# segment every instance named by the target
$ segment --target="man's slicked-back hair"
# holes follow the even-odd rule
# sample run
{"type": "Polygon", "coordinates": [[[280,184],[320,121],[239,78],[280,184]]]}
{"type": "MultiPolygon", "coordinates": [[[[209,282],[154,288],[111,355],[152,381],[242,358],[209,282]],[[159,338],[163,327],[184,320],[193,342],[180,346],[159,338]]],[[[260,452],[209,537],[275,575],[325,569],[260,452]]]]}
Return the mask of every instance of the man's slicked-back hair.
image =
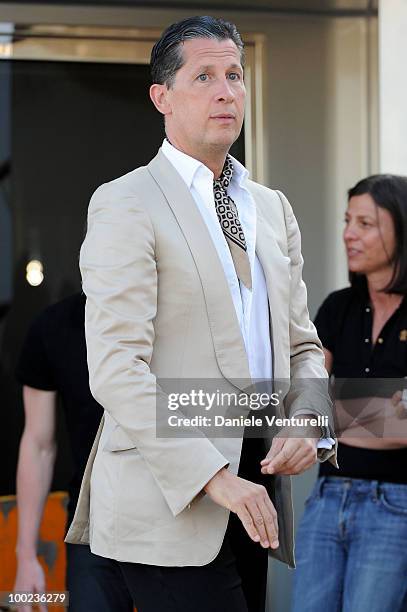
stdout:
{"type": "Polygon", "coordinates": [[[198,16],[185,19],[169,26],[163,33],[152,49],[150,64],[151,75],[153,84],[166,84],[167,88],[172,88],[176,73],[184,64],[182,45],[183,41],[200,38],[214,39],[220,41],[229,39],[234,42],[240,53],[240,60],[243,67],[244,63],[244,45],[240,35],[235,25],[229,22],[209,16],[198,16]]]}

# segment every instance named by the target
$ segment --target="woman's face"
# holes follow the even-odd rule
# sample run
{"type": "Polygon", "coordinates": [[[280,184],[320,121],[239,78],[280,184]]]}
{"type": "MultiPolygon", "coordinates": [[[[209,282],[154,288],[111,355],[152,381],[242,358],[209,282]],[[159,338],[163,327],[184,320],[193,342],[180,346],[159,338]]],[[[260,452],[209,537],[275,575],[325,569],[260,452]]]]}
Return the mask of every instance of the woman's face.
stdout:
{"type": "Polygon", "coordinates": [[[343,235],[347,255],[349,271],[368,275],[375,272],[392,270],[393,264],[392,260],[396,244],[394,226],[391,214],[385,209],[377,206],[369,193],[351,197],[345,215],[345,227],[343,235]]]}

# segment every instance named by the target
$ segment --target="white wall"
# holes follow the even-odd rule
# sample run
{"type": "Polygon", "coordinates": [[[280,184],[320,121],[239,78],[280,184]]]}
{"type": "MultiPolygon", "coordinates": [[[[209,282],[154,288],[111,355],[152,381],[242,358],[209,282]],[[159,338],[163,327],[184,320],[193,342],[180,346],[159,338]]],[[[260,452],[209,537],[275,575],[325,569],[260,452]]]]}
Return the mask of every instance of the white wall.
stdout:
{"type": "Polygon", "coordinates": [[[347,283],[347,270],[341,233],[343,226],[344,211],[346,207],[346,191],[360,179],[377,170],[377,21],[369,22],[363,19],[336,19],[330,25],[330,42],[328,54],[328,71],[327,110],[325,126],[325,139],[327,160],[325,177],[326,183],[325,222],[327,267],[325,271],[324,288],[331,290],[347,283]]]}
{"type": "Polygon", "coordinates": [[[407,2],[403,0],[381,0],[379,4],[379,42],[380,56],[379,60],[380,72],[380,171],[385,172],[407,175],[407,88],[406,71],[407,41],[406,37],[407,25],[407,2]]]}

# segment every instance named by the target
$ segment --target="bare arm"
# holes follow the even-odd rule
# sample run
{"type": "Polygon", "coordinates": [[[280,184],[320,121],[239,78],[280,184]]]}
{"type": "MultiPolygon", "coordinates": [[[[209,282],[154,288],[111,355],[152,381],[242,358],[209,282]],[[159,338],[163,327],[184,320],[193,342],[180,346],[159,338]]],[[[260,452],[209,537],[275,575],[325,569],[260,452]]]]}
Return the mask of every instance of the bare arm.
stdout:
{"type": "Polygon", "coordinates": [[[37,543],[40,524],[46,498],[50,488],[56,452],[55,433],[55,418],[56,392],[39,390],[24,385],[23,392],[25,415],[25,426],[20,445],[17,472],[17,488],[18,530],[16,551],[18,563],[15,590],[33,591],[45,589],[44,576],[40,565],[37,559],[37,543]]]}
{"type": "MultiPolygon", "coordinates": [[[[361,404],[357,420],[350,415],[355,414],[355,408],[344,410],[345,401],[336,401],[336,418],[339,425],[339,429],[340,433],[339,438],[341,443],[361,448],[368,448],[378,450],[406,447],[407,443],[406,428],[397,418],[402,418],[401,411],[403,408],[401,404],[401,391],[397,391],[391,398],[391,403],[381,401],[379,406],[374,401],[370,404],[361,404]],[[383,437],[379,438],[374,434],[374,424],[376,420],[381,418],[384,419],[383,423],[386,427],[383,437]],[[391,405],[396,406],[396,415],[392,412],[391,405]],[[372,433],[368,436],[369,428],[372,427],[372,433]]],[[[331,352],[324,348],[325,360],[325,366],[329,374],[332,372],[333,356],[331,352]]],[[[407,415],[407,410],[403,410],[407,415]]]]}
{"type": "Polygon", "coordinates": [[[327,349],[323,347],[323,350],[325,358],[325,368],[330,376],[331,373],[332,371],[333,360],[333,356],[331,352],[327,349]]]}

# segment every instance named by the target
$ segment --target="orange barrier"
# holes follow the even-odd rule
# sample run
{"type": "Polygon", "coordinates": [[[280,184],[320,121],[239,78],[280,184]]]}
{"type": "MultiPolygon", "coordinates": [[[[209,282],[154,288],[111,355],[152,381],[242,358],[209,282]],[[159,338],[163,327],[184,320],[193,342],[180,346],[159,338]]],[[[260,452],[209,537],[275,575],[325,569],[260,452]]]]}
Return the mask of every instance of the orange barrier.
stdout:
{"type": "MultiPolygon", "coordinates": [[[[65,534],[66,512],[69,495],[65,492],[53,492],[48,496],[40,529],[40,534],[38,548],[38,556],[45,573],[47,592],[65,591],[65,580],[66,558],[65,548],[63,540],[65,534]]],[[[13,588],[16,572],[16,557],[15,552],[17,532],[17,505],[15,496],[2,496],[0,502],[0,591],[10,592],[13,588]]],[[[62,612],[63,607],[48,604],[48,612],[62,612]]],[[[33,611],[39,609],[33,606],[33,611]]],[[[9,610],[15,609],[10,606],[9,610]]]]}
{"type": "MultiPolygon", "coordinates": [[[[48,496],[40,529],[39,546],[39,559],[44,569],[48,591],[65,591],[65,567],[66,563],[65,548],[63,541],[65,531],[66,511],[68,496],[66,492],[54,492],[48,496]]],[[[0,497],[0,591],[12,591],[16,572],[16,557],[15,552],[17,529],[17,508],[15,496],[0,497]]],[[[64,608],[49,605],[47,609],[51,612],[61,612],[64,608]]]]}

